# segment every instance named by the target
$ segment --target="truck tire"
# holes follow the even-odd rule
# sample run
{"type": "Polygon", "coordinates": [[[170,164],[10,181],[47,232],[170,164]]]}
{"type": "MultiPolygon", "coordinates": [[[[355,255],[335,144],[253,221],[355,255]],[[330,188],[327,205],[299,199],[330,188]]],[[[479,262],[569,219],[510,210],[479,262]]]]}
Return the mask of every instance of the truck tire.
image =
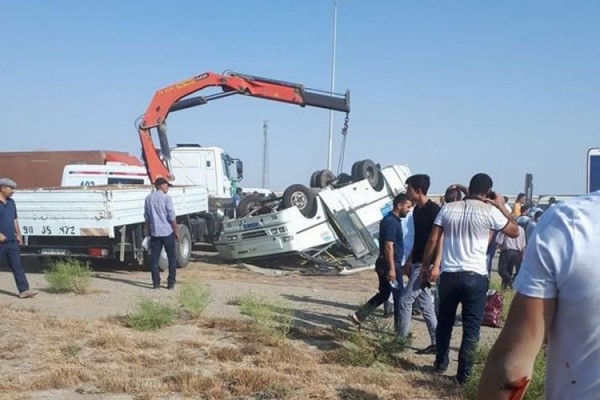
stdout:
{"type": "MultiPolygon", "coordinates": [[[[177,268],[184,268],[188,265],[191,258],[192,247],[193,245],[189,229],[186,225],[180,224],[178,225],[179,229],[180,239],[176,241],[176,256],[177,268]]],[[[166,252],[163,247],[159,259],[159,268],[163,271],[168,271],[168,260],[166,252]]],[[[150,266],[150,263],[147,264],[150,266]]]]}
{"type": "Polygon", "coordinates": [[[317,202],[315,193],[312,190],[301,184],[295,184],[288,187],[283,194],[283,202],[284,208],[288,208],[296,206],[303,215],[308,218],[313,218],[317,211],[317,202]]]}
{"type": "Polygon", "coordinates": [[[317,174],[315,183],[317,185],[312,187],[323,188],[324,188],[330,185],[336,178],[335,174],[330,170],[325,169],[321,171],[317,174]]]}
{"type": "Polygon", "coordinates": [[[309,185],[311,188],[315,188],[318,187],[317,184],[317,177],[322,171],[320,170],[314,171],[310,178],[309,185]]]}
{"type": "Polygon", "coordinates": [[[380,173],[380,171],[372,160],[367,159],[359,163],[355,169],[353,165],[354,174],[353,175],[353,180],[356,181],[367,179],[372,188],[376,188],[380,186],[380,182],[383,178],[380,173]]]}
{"type": "Polygon", "coordinates": [[[178,225],[179,230],[179,234],[180,238],[176,243],[176,251],[177,267],[182,268],[186,267],[190,263],[193,244],[191,234],[189,228],[183,224],[178,225]]]}
{"type": "Polygon", "coordinates": [[[244,217],[250,213],[256,206],[260,205],[260,196],[255,194],[247,194],[241,199],[237,207],[237,214],[236,214],[238,218],[244,217]]]}
{"type": "Polygon", "coordinates": [[[352,166],[350,176],[352,176],[354,178],[357,174],[357,172],[358,168],[363,161],[356,161],[352,166]]]}

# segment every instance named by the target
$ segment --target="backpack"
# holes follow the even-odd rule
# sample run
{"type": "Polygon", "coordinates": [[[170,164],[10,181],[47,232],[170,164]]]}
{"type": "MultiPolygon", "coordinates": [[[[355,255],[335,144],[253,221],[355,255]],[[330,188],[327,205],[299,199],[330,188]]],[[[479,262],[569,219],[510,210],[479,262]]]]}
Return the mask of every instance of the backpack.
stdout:
{"type": "Polygon", "coordinates": [[[482,325],[496,328],[501,327],[501,323],[502,311],[504,302],[504,298],[502,293],[498,291],[494,290],[488,290],[487,297],[484,309],[484,314],[483,318],[482,325]]]}

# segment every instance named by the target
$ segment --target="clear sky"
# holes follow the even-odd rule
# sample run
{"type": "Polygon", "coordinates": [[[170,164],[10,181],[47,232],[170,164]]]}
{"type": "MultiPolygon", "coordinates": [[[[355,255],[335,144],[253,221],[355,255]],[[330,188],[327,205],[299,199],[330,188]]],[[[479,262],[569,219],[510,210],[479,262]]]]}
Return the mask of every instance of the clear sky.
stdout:
{"type": "MultiPolygon", "coordinates": [[[[382,164],[406,163],[414,173],[430,173],[433,191],[442,191],[448,184],[467,181],[476,172],[487,172],[494,178],[497,191],[513,194],[523,190],[524,174],[534,173],[535,193],[584,193],[586,149],[600,145],[600,51],[600,1],[591,0],[561,1],[339,0],[336,90],[350,89],[352,106],[345,169],[354,161],[369,158],[382,164]]],[[[3,151],[90,149],[124,150],[138,155],[141,151],[133,120],[145,110],[155,90],[204,71],[222,72],[226,69],[300,83],[312,88],[329,89],[330,82],[333,0],[124,1],[0,0],[0,128],[3,151]]],[[[170,143],[194,143],[223,147],[230,155],[244,159],[246,176],[243,185],[257,187],[261,184],[263,120],[269,120],[270,188],[281,190],[293,183],[307,183],[312,171],[326,167],[328,111],[235,96],[169,115],[170,143]]],[[[335,115],[334,167],[337,171],[342,114],[335,115]]]]}

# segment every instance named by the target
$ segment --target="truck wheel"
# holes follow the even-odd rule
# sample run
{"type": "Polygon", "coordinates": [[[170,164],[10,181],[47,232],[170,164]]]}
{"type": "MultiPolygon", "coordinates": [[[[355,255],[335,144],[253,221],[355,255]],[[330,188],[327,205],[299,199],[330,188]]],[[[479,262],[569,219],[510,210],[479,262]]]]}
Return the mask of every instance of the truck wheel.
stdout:
{"type": "Polygon", "coordinates": [[[379,186],[382,177],[374,162],[371,160],[364,160],[358,164],[353,175],[353,180],[356,181],[367,179],[371,187],[375,188],[379,186]]]}
{"type": "Polygon", "coordinates": [[[193,243],[192,242],[191,234],[188,227],[183,224],[178,224],[180,238],[176,243],[176,251],[177,267],[182,268],[186,267],[190,262],[193,243]]]}
{"type": "Polygon", "coordinates": [[[335,181],[336,177],[334,173],[331,171],[326,169],[319,172],[316,177],[316,187],[319,188],[324,188],[328,186],[333,182],[335,181]]]}
{"type": "Polygon", "coordinates": [[[385,184],[385,179],[381,170],[378,167],[377,172],[378,180],[376,185],[372,188],[375,188],[373,189],[379,192],[380,191],[384,188],[385,184]]]}
{"type": "Polygon", "coordinates": [[[313,173],[310,178],[309,185],[311,188],[315,188],[318,187],[317,184],[317,177],[322,171],[319,170],[314,172],[313,173]]]}
{"type": "Polygon", "coordinates": [[[295,184],[288,187],[283,194],[283,200],[284,208],[289,208],[295,205],[303,215],[308,218],[312,218],[317,212],[317,202],[315,193],[305,186],[301,184],[295,184]]]}
{"type": "Polygon", "coordinates": [[[250,213],[253,209],[260,205],[260,196],[255,194],[247,194],[241,199],[237,207],[237,217],[239,218],[244,217],[250,213]]]}
{"type": "Polygon", "coordinates": [[[357,161],[352,165],[351,172],[350,176],[354,177],[358,174],[357,173],[358,168],[363,161],[357,161]]]}

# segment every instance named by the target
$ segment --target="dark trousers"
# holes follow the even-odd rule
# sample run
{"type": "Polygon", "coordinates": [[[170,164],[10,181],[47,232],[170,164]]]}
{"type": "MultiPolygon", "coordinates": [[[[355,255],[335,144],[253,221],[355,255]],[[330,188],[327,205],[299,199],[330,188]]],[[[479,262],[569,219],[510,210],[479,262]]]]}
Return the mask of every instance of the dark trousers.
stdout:
{"type": "Polygon", "coordinates": [[[465,382],[471,373],[474,353],[479,342],[480,328],[482,322],[488,287],[488,277],[471,272],[446,272],[441,274],[438,288],[440,299],[438,322],[436,333],[437,348],[436,361],[437,365],[444,368],[448,366],[449,362],[448,353],[458,304],[462,304],[462,313],[463,335],[459,353],[457,378],[458,382],[465,382]]]}
{"type": "Polygon", "coordinates": [[[500,254],[499,262],[498,267],[498,272],[502,279],[502,288],[512,288],[513,280],[513,272],[516,268],[517,273],[520,266],[520,258],[521,260],[520,252],[516,250],[502,250],[500,254]]]}
{"type": "Polygon", "coordinates": [[[400,314],[399,300],[402,289],[402,282],[401,271],[398,267],[396,270],[398,285],[399,285],[397,289],[392,288],[387,276],[389,270],[386,262],[382,259],[378,259],[375,270],[377,274],[379,283],[378,288],[378,293],[374,295],[371,299],[357,310],[356,315],[357,319],[362,322],[378,307],[386,302],[392,293],[394,307],[394,326],[396,330],[399,328],[400,314]]]}
{"type": "Polygon", "coordinates": [[[167,284],[172,287],[176,281],[176,268],[177,264],[176,259],[176,241],[174,233],[170,234],[169,236],[159,237],[152,236],[150,241],[151,261],[151,267],[152,281],[154,286],[160,285],[159,259],[163,246],[167,255],[169,272],[167,284]]]}
{"type": "Polygon", "coordinates": [[[21,261],[20,249],[18,243],[15,241],[7,241],[0,244],[0,258],[8,260],[8,265],[12,272],[14,277],[17,288],[20,293],[29,289],[29,285],[21,261]]]}

